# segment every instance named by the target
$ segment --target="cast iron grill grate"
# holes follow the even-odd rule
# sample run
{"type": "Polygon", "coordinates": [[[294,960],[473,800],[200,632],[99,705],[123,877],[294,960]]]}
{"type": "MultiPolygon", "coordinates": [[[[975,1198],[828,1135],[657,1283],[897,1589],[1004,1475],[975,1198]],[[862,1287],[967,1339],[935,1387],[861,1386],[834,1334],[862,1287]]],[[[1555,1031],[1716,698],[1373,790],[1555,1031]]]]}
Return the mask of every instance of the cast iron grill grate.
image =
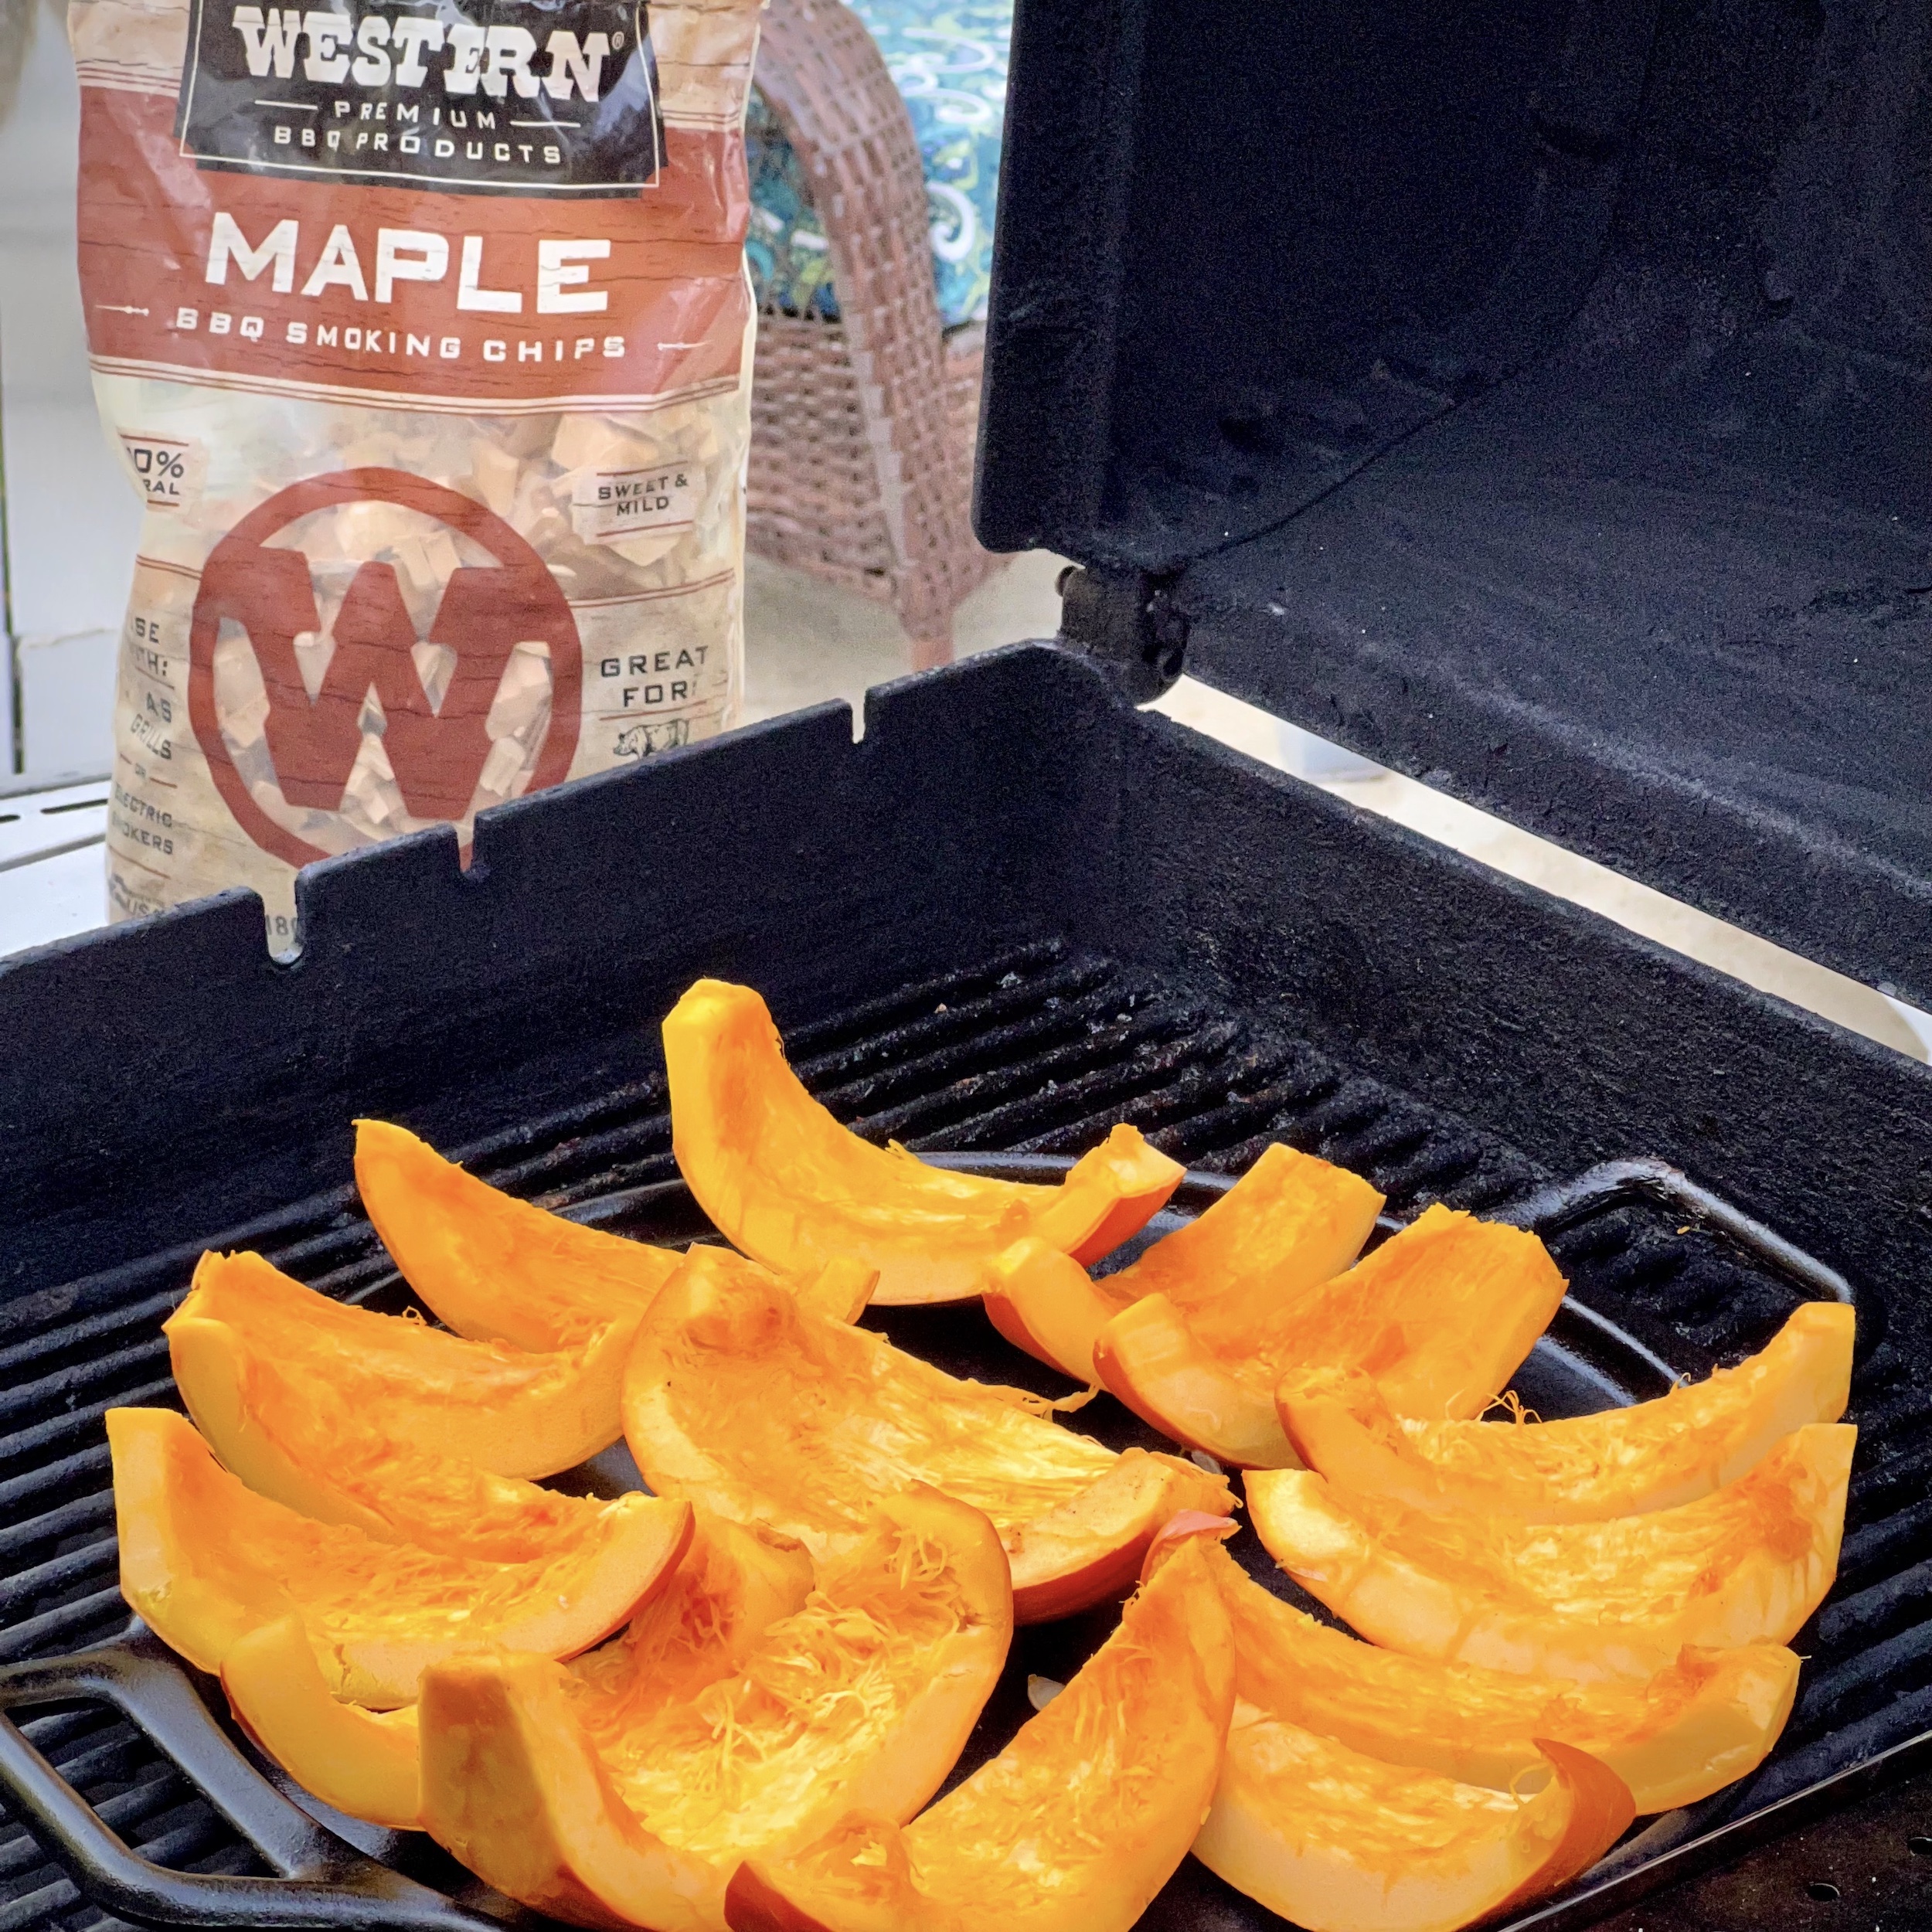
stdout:
{"type": "MultiPolygon", "coordinates": [[[[1043,944],[785,1031],[794,1065],[830,1110],[869,1138],[926,1150],[1076,1153],[1122,1118],[1193,1168],[1236,1172],[1277,1138],[1368,1175],[1405,1220],[1433,1200],[1493,1213],[1532,1197],[1551,1178],[1528,1157],[1257,1021],[1204,1005],[1109,961],[1043,944]]],[[[159,1325],[184,1292],[199,1245],[148,1257],[0,1309],[0,1664],[79,1651],[124,1631],[103,1413],[117,1403],[176,1404],[159,1325]]],[[[1881,1345],[1860,1373],[1853,1415],[1865,1430],[1841,1587],[1798,1647],[1810,1657],[1801,1705],[1784,1746],[1758,1781],[1765,1794],[1797,1788],[1932,1724],[1932,1507],[1923,1498],[1932,1463],[1917,1428],[1932,1404],[1881,1345]]],[[[1582,1301],[1610,1316],[1677,1372],[1698,1375],[1760,1345],[1799,1298],[1791,1283],[1676,1210],[1646,1203],[1604,1207],[1550,1233],[1550,1245],[1582,1301]]],[[[25,1733],[141,1856],[182,1870],[259,1874],[265,1867],[172,1767],[117,1712],[87,1703],[29,1716],[25,1733]]],[[[646,1079],[455,1153],[497,1186],[600,1220],[627,1196],[675,1178],[662,1080],[646,1079]]],[[[346,1187],[209,1243],[258,1247],[285,1270],[334,1294],[358,1299],[390,1277],[389,1263],[346,1187]]],[[[0,1932],[41,1925],[77,1932],[117,1924],[87,1903],[26,1831],[0,1821],[0,1932]]]]}

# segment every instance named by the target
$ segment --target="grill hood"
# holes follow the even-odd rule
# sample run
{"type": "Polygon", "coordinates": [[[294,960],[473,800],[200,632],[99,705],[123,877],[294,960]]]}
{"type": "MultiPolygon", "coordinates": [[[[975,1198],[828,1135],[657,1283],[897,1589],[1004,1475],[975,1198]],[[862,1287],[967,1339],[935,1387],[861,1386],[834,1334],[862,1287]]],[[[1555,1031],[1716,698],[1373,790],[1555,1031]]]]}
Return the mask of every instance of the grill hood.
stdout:
{"type": "Polygon", "coordinates": [[[1081,641],[1193,675],[1882,989],[1932,1005],[1932,736],[1925,730],[1932,614],[1932,13],[1869,0],[1291,0],[1261,19],[1233,0],[1175,10],[1136,0],[1020,0],[1013,45],[976,518],[990,546],[1047,546],[1086,564],[1105,594],[1081,641]]]}

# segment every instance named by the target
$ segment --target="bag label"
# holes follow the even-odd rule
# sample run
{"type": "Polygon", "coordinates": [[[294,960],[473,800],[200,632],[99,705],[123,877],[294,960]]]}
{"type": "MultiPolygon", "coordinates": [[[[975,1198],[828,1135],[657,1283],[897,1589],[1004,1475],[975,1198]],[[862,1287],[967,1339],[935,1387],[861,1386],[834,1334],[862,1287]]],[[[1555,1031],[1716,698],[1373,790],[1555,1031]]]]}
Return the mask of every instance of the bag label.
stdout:
{"type": "Polygon", "coordinates": [[[206,451],[195,440],[124,430],[119,432],[122,451],[148,509],[167,512],[192,511],[199,499],[206,466],[206,451]]]}
{"type": "Polygon", "coordinates": [[[604,546],[638,537],[681,533],[693,527],[704,481],[702,474],[688,463],[668,463],[651,467],[597,471],[577,481],[571,502],[576,533],[585,541],[604,546]]]}
{"type": "Polygon", "coordinates": [[[413,185],[457,192],[626,198],[656,182],[663,162],[664,135],[646,7],[638,0],[439,0],[433,9],[411,0],[363,8],[263,5],[248,0],[194,0],[175,130],[181,153],[202,168],[337,181],[413,185]]]}

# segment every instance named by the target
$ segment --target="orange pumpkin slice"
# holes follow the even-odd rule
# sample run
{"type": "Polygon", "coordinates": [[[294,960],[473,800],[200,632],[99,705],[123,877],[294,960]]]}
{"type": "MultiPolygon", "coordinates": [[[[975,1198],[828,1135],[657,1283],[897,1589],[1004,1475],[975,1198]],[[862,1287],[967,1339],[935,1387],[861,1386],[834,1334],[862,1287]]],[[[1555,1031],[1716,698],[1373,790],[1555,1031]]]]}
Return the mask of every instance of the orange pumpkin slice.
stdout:
{"type": "Polygon", "coordinates": [[[191,1423],[173,1411],[126,1408],[108,1411],[123,1595],[165,1642],[202,1669],[217,1672],[232,1648],[254,1628],[299,1614],[311,1634],[334,1696],[376,1709],[410,1702],[423,1668],[464,1645],[490,1642],[549,1658],[587,1648],[623,1624],[675,1568],[692,1535],[689,1505],[640,1496],[621,1497],[543,1556],[512,1563],[440,1555],[408,1543],[377,1539],[353,1527],[316,1522],[250,1490],[221,1466],[191,1423]]]}
{"type": "Polygon", "coordinates": [[[535,1478],[574,1467],[608,1446],[620,1434],[619,1389],[636,1320],[612,1321],[565,1352],[535,1355],[500,1342],[473,1341],[412,1321],[341,1304],[283,1275],[258,1254],[208,1253],[198,1264],[191,1293],[166,1325],[174,1374],[190,1411],[230,1467],[240,1472],[233,1440],[216,1420],[240,1359],[273,1361],[289,1383],[335,1389],[368,1414],[380,1414],[399,1436],[426,1441],[503,1476],[535,1478]]]}
{"type": "Polygon", "coordinates": [[[658,1495],[683,1496],[736,1522],[764,1523],[801,1541],[821,1563],[863,1531],[875,1497],[919,1481],[985,1511],[997,1526],[1011,1562],[1015,1614],[1022,1623],[1050,1619],[1126,1593],[1155,1532],[1181,1508],[1226,1513],[1233,1501],[1225,1481],[1179,1458],[1134,1450],[1120,1455],[1036,1413],[1037,1398],[954,1379],[866,1331],[844,1326],[801,1308],[780,1285],[721,1264],[713,1250],[693,1250],[687,1267],[667,1285],[631,1355],[623,1399],[626,1437],[646,1481],[658,1495]]]}
{"type": "Polygon", "coordinates": [[[1675,1662],[1685,1645],[1711,1649],[1788,1641],[1822,1599],[1835,1574],[1855,1430],[1846,1424],[1802,1427],[1735,1484],[1678,1509],[1604,1521],[1536,1526],[1505,1519],[1437,1515],[1336,1488],[1307,1471],[1255,1471],[1246,1479],[1254,1527],[1277,1562],[1370,1641],[1408,1653],[1593,1682],[1610,1677],[1648,1677],[1675,1662]]]}
{"type": "Polygon", "coordinates": [[[1098,1380],[1093,1353],[1100,1329],[1132,1303],[1154,1294],[1163,1294],[1206,1345],[1243,1346],[1256,1325],[1349,1267],[1373,1227],[1384,1199],[1366,1181],[1323,1161],[1277,1143],[1270,1146],[1237,1183],[1194,1221],[1158,1240],[1132,1265],[1097,1282],[1071,1257],[1030,1236],[996,1257],[985,1300],[988,1315],[1009,1341],[1087,1384],[1098,1380]]]}
{"type": "Polygon", "coordinates": [[[312,1795],[348,1815],[393,1830],[421,1828],[417,1727],[415,1704],[379,1713],[339,1701],[332,1695],[300,1615],[292,1614],[250,1631],[230,1648],[221,1664],[221,1682],[237,1720],[254,1741],[312,1795]]]}
{"type": "Polygon", "coordinates": [[[682,996],[663,1025],[676,1160],[698,1202],[734,1246],[782,1274],[808,1277],[840,1255],[859,1256],[880,1270],[874,1300],[885,1305],[970,1300],[982,1293],[994,1256],[1027,1233],[1086,1263],[1098,1259],[1142,1226],[1171,1195],[1184,1171],[1126,1125],[1078,1162],[1059,1186],[1031,1185],[933,1168],[901,1148],[872,1147],[849,1132],[808,1094],[785,1062],[778,1034],[762,999],[748,988],[701,979],[682,996]]]}
{"type": "Polygon", "coordinates": [[[1213,1808],[1194,1846],[1195,1855],[1224,1880],[1305,1932],[1451,1932],[1526,1905],[1560,1889],[1601,1858],[1632,1820],[1631,1797],[1615,1774],[1585,1753],[1550,1740],[1540,1745],[1552,1774],[1542,1791],[1526,1799],[1381,1762],[1243,1702],[1237,1702],[1229,1735],[1226,1760],[1213,1808]]]}
{"type": "MultiPolygon", "coordinates": [[[[639,1611],[622,1637],[570,1663],[575,1709],[592,1734],[618,1732],[737,1672],[770,1626],[802,1608],[812,1583],[811,1566],[804,1552],[713,1518],[700,1516],[687,1555],[665,1587],[639,1611]]],[[[254,1740],[304,1788],[338,1811],[393,1830],[422,1828],[417,1707],[376,1713],[338,1702],[332,1695],[300,1618],[293,1616],[251,1632],[230,1650],[222,1665],[222,1682],[236,1716],[254,1740]]]]}
{"type": "Polygon", "coordinates": [[[470,1175],[400,1126],[359,1120],[354,1170],[365,1210],[399,1270],[426,1306],[458,1335],[540,1352],[580,1348],[614,1323],[634,1327],[681,1257],[676,1253],[585,1226],[508,1195],[470,1175]]]}
{"type": "Polygon", "coordinates": [[[1261,1294],[1213,1302],[1189,1314],[1165,1294],[1147,1294],[1111,1320],[1094,1341],[1094,1365],[1104,1386],[1158,1429],[1226,1462],[1250,1468],[1295,1467],[1300,1461],[1275,1410],[1274,1388],[1291,1369],[1317,1366],[1359,1368],[1374,1376],[1396,1413],[1432,1418],[1475,1417],[1502,1388],[1549,1323],[1563,1295],[1566,1283],[1536,1236],[1436,1205],[1355,1266],[1299,1295],[1273,1301],[1261,1294]]]}
{"type": "MultiPolygon", "coordinates": [[[[1638,1815],[1666,1811],[1706,1798],[1757,1767],[1774,1747],[1792,1709],[1800,1660],[1784,1647],[1755,1645],[1723,1652],[1689,1649],[1650,1679],[1587,1684],[1410,1656],[1365,1644],[1281,1601],[1243,1573],[1224,1550],[1213,1549],[1209,1567],[1230,1616],[1237,1653],[1237,1694],[1250,1706],[1383,1762],[1432,1772],[1456,1782],[1522,1793],[1541,1789],[1549,1770],[1537,1739],[1553,1737],[1600,1760],[1629,1787],[1638,1815]]],[[[1172,1537],[1224,1536],[1230,1526],[1216,1519],[1182,1517],[1164,1533],[1148,1560],[1158,1563],[1172,1537]]]]}
{"type": "Polygon", "coordinates": [[[849,1816],[823,1838],[791,1855],[754,1853],[731,1883],[726,1911],[733,1932],[963,1932],[992,1926],[1019,1932],[1128,1932],[1185,1855],[1215,1792],[1234,1694],[1234,1656],[1228,1624],[1199,1552],[1177,1555],[1127,1604],[1119,1626],[1061,1692],[1002,1752],[908,1827],[879,1817],[849,1816]]]}
{"type": "Polygon", "coordinates": [[[602,1536],[609,1504],[495,1475],[471,1462],[420,1446],[437,1433],[413,1416],[418,1434],[394,1432],[387,1416],[321,1381],[291,1378],[223,1324],[175,1317],[170,1347],[184,1389],[195,1423],[227,1470],[256,1492],[318,1522],[352,1526],[376,1541],[409,1543],[431,1553],[505,1564],[542,1561],[602,1536]]]}
{"type": "Polygon", "coordinates": [[[1374,1380],[1357,1372],[1321,1370],[1289,1375],[1276,1391],[1281,1423],[1304,1462],[1342,1489],[1379,1495],[1413,1509],[1561,1523],[1643,1513],[1690,1502],[1743,1476],[1791,1432],[1809,1423],[1836,1422],[1848,1402],[1855,1323],[1850,1307],[1819,1301],[1799,1308],[1767,1349],[1743,1363],[1648,1402],[1574,1420],[1517,1423],[1420,1420],[1395,1416],[1374,1380]]]}
{"type": "Polygon", "coordinates": [[[818,1586],[799,1612],[769,1628],[737,1674],[614,1723],[586,1722],[583,1692],[568,1671],[536,1658],[470,1655],[439,1665],[424,1676],[421,1710],[423,1818],[434,1836],[480,1876],[517,1901],[577,1923],[690,1932],[723,1926],[725,1886],[743,1857],[767,1846],[813,1838],[852,1808],[907,1819],[929,1799],[955,1760],[1003,1665],[1013,1627],[1005,1559],[992,1528],[977,1511],[923,1489],[881,1503],[863,1537],[820,1571],[818,1586]]]}

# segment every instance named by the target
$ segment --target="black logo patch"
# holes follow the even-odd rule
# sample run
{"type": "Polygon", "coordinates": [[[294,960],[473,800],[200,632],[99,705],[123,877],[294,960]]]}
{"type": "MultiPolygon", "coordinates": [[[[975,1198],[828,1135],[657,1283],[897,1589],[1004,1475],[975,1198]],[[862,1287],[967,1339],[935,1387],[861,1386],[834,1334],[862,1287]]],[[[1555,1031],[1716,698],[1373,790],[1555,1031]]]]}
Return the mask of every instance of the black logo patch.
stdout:
{"type": "Polygon", "coordinates": [[[663,129],[645,0],[366,0],[359,6],[273,5],[260,0],[196,0],[175,128],[182,153],[204,168],[472,192],[628,197],[656,180],[663,159],[663,129]]]}

